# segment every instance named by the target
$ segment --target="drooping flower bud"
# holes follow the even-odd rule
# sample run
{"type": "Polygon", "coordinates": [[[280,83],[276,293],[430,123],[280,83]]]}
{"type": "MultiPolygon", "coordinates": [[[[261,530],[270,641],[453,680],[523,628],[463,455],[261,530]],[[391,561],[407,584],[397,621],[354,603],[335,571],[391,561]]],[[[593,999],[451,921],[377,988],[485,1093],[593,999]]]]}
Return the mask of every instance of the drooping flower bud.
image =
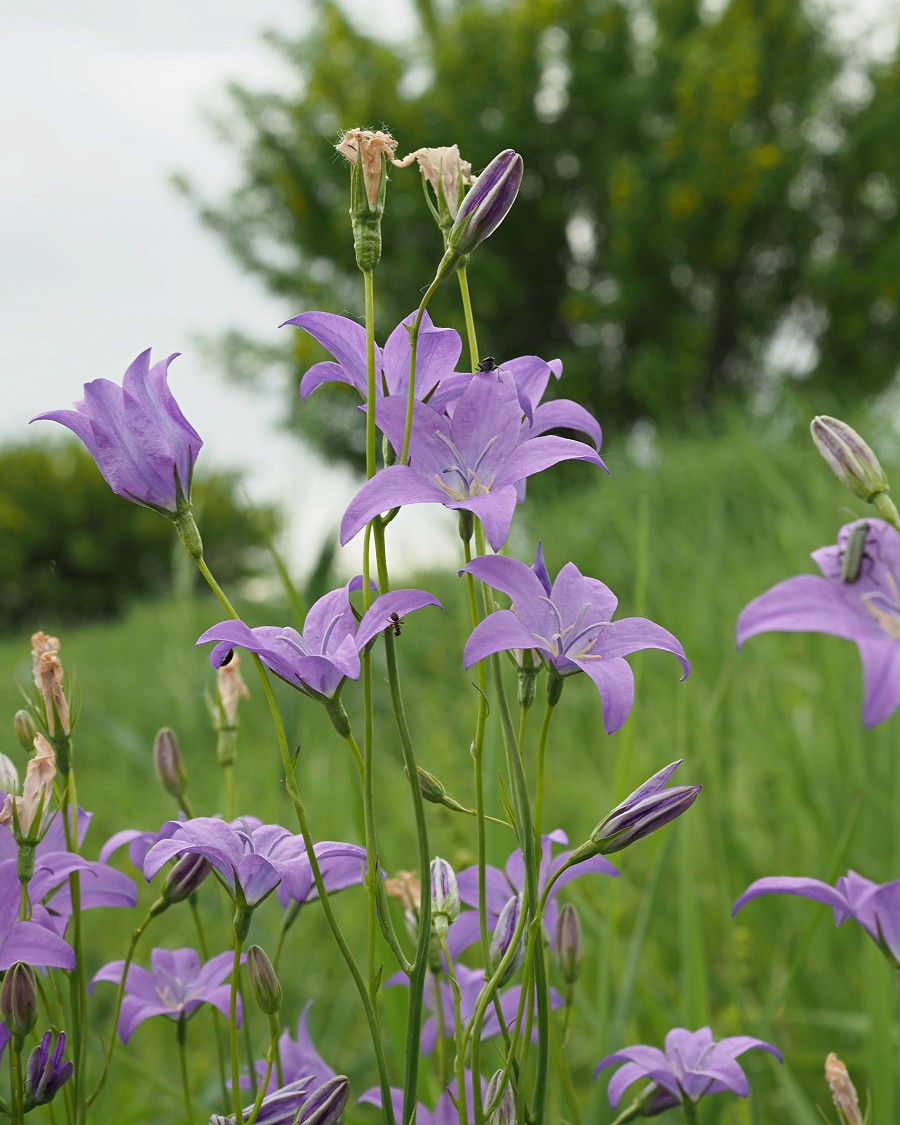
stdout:
{"type": "Polygon", "coordinates": [[[187,776],[176,737],[170,728],[162,728],[156,735],[153,752],[155,771],[163,789],[177,800],[184,795],[187,783],[187,776]]]}
{"type": "Polygon", "coordinates": [[[18,772],[15,765],[9,757],[4,754],[0,754],[0,791],[7,794],[13,793],[17,791],[19,783],[19,779],[18,772]]]}
{"type": "Polygon", "coordinates": [[[52,1054],[50,1048],[53,1033],[46,1031],[39,1044],[31,1052],[27,1060],[25,1076],[25,1112],[36,1106],[48,1104],[72,1075],[74,1067],[72,1061],[62,1061],[66,1043],[66,1032],[59,1031],[52,1054]]]}
{"type": "Polygon", "coordinates": [[[466,808],[448,794],[443,784],[437,777],[421,767],[417,767],[417,775],[420,791],[423,799],[431,803],[439,805],[455,811],[470,812],[466,808]]]}
{"type": "Polygon", "coordinates": [[[581,972],[582,935],[580,922],[576,908],[568,902],[562,906],[557,917],[554,933],[554,944],[563,981],[572,986],[577,980],[581,972]]]}
{"type": "Polygon", "coordinates": [[[30,754],[37,731],[33,718],[30,712],[21,709],[16,712],[14,719],[14,730],[18,741],[23,750],[30,754]]]}
{"type": "Polygon", "coordinates": [[[460,916],[460,901],[456,877],[448,861],[436,856],[430,863],[430,887],[432,922],[439,935],[446,935],[447,928],[460,916]]]}
{"type": "MultiPolygon", "coordinates": [[[[489,1125],[515,1125],[516,1119],[516,1104],[514,1092],[511,1083],[507,1083],[496,1107],[487,1119],[489,1125]]],[[[495,1072],[488,1085],[484,1098],[484,1106],[488,1110],[496,1099],[504,1078],[504,1072],[502,1069],[495,1072]]]]}
{"type": "Polygon", "coordinates": [[[398,144],[388,133],[355,128],[345,132],[335,149],[347,159],[351,166],[351,203],[350,212],[355,254],[358,266],[364,273],[373,270],[381,259],[381,224],[384,211],[387,183],[387,165],[398,144]]]}
{"type": "Polygon", "coordinates": [[[858,497],[872,503],[877,495],[889,491],[889,484],[885,473],[873,451],[857,432],[845,422],[828,416],[817,416],[811,423],[811,434],[817,449],[837,477],[858,497]]]}
{"type": "Polygon", "coordinates": [[[212,869],[208,861],[202,856],[195,853],[188,853],[181,856],[167,873],[160,897],[170,906],[185,901],[194,893],[210,874],[212,869]]]}
{"type": "Polygon", "coordinates": [[[618,851],[647,836],[684,813],[693,803],[702,787],[698,785],[665,788],[668,780],[681,763],[680,759],[665,767],[643,784],[605,817],[594,829],[589,840],[594,849],[593,854],[608,854],[618,851]]]}
{"type": "Polygon", "coordinates": [[[317,1088],[303,1104],[295,1120],[297,1125],[336,1125],[348,1100],[350,1089],[349,1079],[343,1075],[336,1075],[317,1088]]]}
{"type": "Polygon", "coordinates": [[[271,962],[263,949],[257,945],[251,945],[247,952],[247,969],[254,997],[261,1011],[268,1016],[276,1015],[280,1010],[283,997],[281,986],[271,962]]]}
{"type": "Polygon", "coordinates": [[[38,1010],[37,985],[34,971],[30,965],[22,961],[17,961],[7,970],[0,991],[0,1012],[7,1029],[13,1037],[21,1040],[31,1032],[37,1020],[38,1010]]]}
{"type": "Polygon", "coordinates": [[[840,1125],[864,1125],[864,1121],[860,1108],[856,1090],[845,1065],[833,1052],[827,1056],[825,1067],[825,1077],[831,1091],[832,1097],[840,1119],[840,1125]]]}
{"type": "MultiPolygon", "coordinates": [[[[518,894],[511,897],[504,906],[498,918],[492,937],[490,947],[490,976],[495,972],[509,949],[515,935],[515,931],[520,919],[522,907],[522,896],[518,894]]],[[[516,952],[499,981],[500,988],[509,981],[520,965],[524,952],[520,936],[516,952]]]]}

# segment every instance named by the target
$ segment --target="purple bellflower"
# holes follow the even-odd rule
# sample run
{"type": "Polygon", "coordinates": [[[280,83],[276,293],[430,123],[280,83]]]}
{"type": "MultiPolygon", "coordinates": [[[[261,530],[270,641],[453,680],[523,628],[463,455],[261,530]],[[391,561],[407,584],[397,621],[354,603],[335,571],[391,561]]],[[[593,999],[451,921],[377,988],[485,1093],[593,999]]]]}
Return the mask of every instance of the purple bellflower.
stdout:
{"type": "Polygon", "coordinates": [[[900,535],[890,524],[874,518],[842,526],[836,545],[818,549],[810,554],[823,575],[799,575],[779,583],[746,606],[737,620],[737,642],[740,647],[750,636],[769,631],[826,633],[856,642],[862,663],[865,685],[863,719],[865,726],[875,726],[900,707],[900,535]],[[861,522],[866,526],[854,573],[847,570],[847,556],[856,535],[862,534],[861,522]]]}
{"type": "MultiPolygon", "coordinates": [[[[302,903],[308,900],[314,891],[312,872],[301,835],[292,835],[280,825],[254,823],[248,819],[231,825],[216,818],[199,817],[183,822],[169,821],[162,827],[160,841],[149,850],[144,861],[144,873],[149,882],[168,860],[189,853],[205,857],[236,904],[253,908],[261,902],[278,886],[283,903],[292,900],[302,903]]],[[[366,853],[363,847],[339,842],[321,842],[314,846],[328,889],[340,889],[361,880],[366,853]]]]}
{"type": "MultiPolygon", "coordinates": [[[[463,1025],[467,1025],[474,1012],[478,997],[485,984],[485,974],[483,969],[472,969],[458,963],[455,968],[460,994],[460,1015],[463,1025]]],[[[431,976],[425,990],[425,1003],[432,1011],[435,1006],[435,990],[440,988],[441,1012],[452,1012],[454,1008],[454,999],[452,987],[449,982],[431,976]]],[[[498,994],[505,1024],[508,1028],[515,1022],[521,995],[521,985],[517,984],[498,994]]],[[[436,1019],[432,1015],[423,1023],[420,1042],[422,1054],[427,1055],[432,1053],[437,1043],[438,1025],[436,1019]]],[[[499,1035],[501,1030],[496,1010],[493,1006],[488,1009],[482,1024],[481,1039],[486,1040],[499,1035]]],[[[385,982],[386,987],[398,985],[409,986],[409,977],[400,971],[385,982]]],[[[551,1008],[559,1008],[565,1003],[557,991],[551,988],[550,993],[551,1008]]],[[[533,1030],[533,1040],[537,1041],[536,1026],[533,1030]]]]}
{"type": "Polygon", "coordinates": [[[151,366],[149,349],[139,355],[125,372],[122,386],[105,379],[97,379],[84,385],[84,398],[76,403],[74,410],[56,410],[39,415],[33,420],[54,420],[72,430],[84,443],[113,492],[129,500],[170,516],[176,515],[189,504],[193,467],[203,442],[184,416],[167,384],[167,368],[178,352],[151,366]]]}
{"type": "MultiPolygon", "coordinates": [[[[486,902],[488,930],[494,930],[502,912],[511,897],[523,892],[525,885],[524,857],[518,848],[509,856],[504,870],[488,865],[486,869],[486,902]]],[[[457,883],[461,901],[476,909],[462,912],[449,931],[448,946],[453,958],[479,940],[478,901],[478,867],[472,866],[457,873],[457,883]]],[[[548,895],[543,918],[545,930],[552,943],[558,911],[557,895],[563,886],[574,879],[591,873],[618,876],[618,870],[609,860],[597,855],[566,871],[556,880],[548,895]]],[[[541,862],[538,872],[538,894],[542,894],[547,882],[573,853],[569,848],[553,856],[554,845],[566,846],[569,840],[563,831],[557,830],[542,836],[541,862]]]]}
{"type": "Polygon", "coordinates": [[[51,1052],[52,1032],[48,1030],[42,1037],[38,1045],[33,1048],[28,1057],[25,1076],[25,1112],[36,1106],[48,1104],[71,1077],[75,1066],[72,1062],[63,1060],[66,1043],[66,1035],[64,1031],[58,1032],[55,1045],[51,1052]]]}
{"type": "MultiPolygon", "coordinates": [[[[438,1099],[433,1111],[422,1105],[418,1105],[415,1118],[417,1125],[459,1125],[460,1118],[457,1095],[457,1084],[455,1079],[438,1099]]],[[[468,1120],[474,1120],[474,1093],[472,1085],[473,1075],[471,1070],[465,1069],[466,1102],[468,1107],[468,1120]]],[[[395,1120],[400,1123],[403,1119],[403,1091],[391,1086],[391,1098],[395,1120]]],[[[380,1088],[376,1087],[366,1091],[359,1097],[358,1102],[371,1104],[381,1108],[382,1104],[380,1088]]],[[[487,1083],[481,1077],[482,1102],[487,1089],[487,1083]]]]}
{"type": "MultiPolygon", "coordinates": [[[[366,333],[364,327],[354,320],[327,312],[311,312],[301,314],[285,322],[302,328],[333,355],[338,362],[327,361],[315,364],[304,374],[300,386],[300,396],[304,400],[325,382],[338,382],[353,386],[365,401],[367,397],[366,333]]],[[[461,352],[461,339],[454,329],[435,327],[426,311],[422,318],[417,344],[415,383],[415,397],[423,399],[452,374],[461,352]]],[[[375,345],[376,393],[378,397],[407,394],[410,361],[409,328],[416,316],[414,311],[396,326],[382,349],[375,345]]]]}
{"type": "MultiPolygon", "coordinates": [[[[230,985],[221,983],[231,974],[234,959],[231,951],[219,954],[202,965],[198,954],[191,947],[172,951],[158,948],[151,951],[151,970],[132,964],[128,971],[118,1029],[123,1043],[127,1042],[139,1024],[153,1016],[164,1015],[174,1020],[189,1016],[203,1003],[212,1004],[228,1017],[229,1011],[230,985]]],[[[93,978],[89,991],[100,981],[120,984],[125,961],[117,960],[102,967],[93,978]]],[[[238,998],[237,1021],[241,1019],[240,997],[238,998]]]]}
{"type": "Polygon", "coordinates": [[[19,880],[15,861],[7,861],[0,864],[0,970],[6,970],[17,961],[24,961],[35,967],[56,967],[70,970],[75,968],[75,954],[69,945],[48,925],[43,924],[45,918],[29,921],[20,921],[21,886],[19,880]]]}
{"type": "Polygon", "coordinates": [[[851,870],[838,879],[835,887],[815,879],[803,877],[765,877],[753,882],[735,903],[731,914],[736,913],[750,900],[766,894],[785,894],[803,897],[832,906],[835,923],[839,927],[848,918],[853,918],[866,930],[895,968],[900,968],[900,880],[878,885],[851,870]]]}
{"type": "Polygon", "coordinates": [[[683,760],[678,760],[663,768],[640,786],[606,816],[593,830],[590,839],[602,854],[610,854],[644,838],[683,814],[693,803],[703,786],[689,785],[666,787],[669,780],[683,760]]]}
{"type": "Polygon", "coordinates": [[[273,673],[311,697],[320,700],[334,699],[346,678],[357,679],[361,670],[360,655],[379,633],[391,626],[395,619],[428,605],[442,606],[435,597],[421,590],[396,590],[376,598],[358,624],[349,597],[350,590],[358,587],[359,579],[354,579],[344,587],[323,596],[309,609],[302,634],[289,627],[264,626],[252,629],[240,621],[226,620],[205,631],[197,640],[196,645],[216,641],[209,660],[217,668],[226,663],[233,648],[240,647],[256,654],[273,673]]]}
{"type": "MultiPolygon", "coordinates": [[[[516,485],[528,476],[568,459],[579,459],[606,468],[596,451],[585,443],[554,436],[522,438],[522,413],[513,379],[503,375],[473,379],[455,404],[451,420],[422,402],[414,402],[408,464],[389,465],[367,481],[350,504],[341,522],[340,539],[344,545],[372,518],[382,512],[407,504],[438,503],[451,509],[468,511],[481,520],[492,548],[498,551],[506,540],[517,501],[516,485]]],[[[402,396],[392,396],[376,404],[376,422],[398,452],[402,449],[407,405],[402,396]]]]}
{"type": "MultiPolygon", "coordinates": [[[[307,1076],[300,1080],[289,1083],[264,1097],[258,1115],[255,1119],[256,1125],[293,1125],[298,1119],[298,1114],[311,1089],[311,1082],[307,1076]]],[[[230,1116],[214,1114],[209,1118],[209,1125],[235,1125],[236,1119],[234,1113],[230,1116]]],[[[253,1113],[254,1103],[242,1110],[241,1117],[243,1122],[249,1121],[253,1113]]]]}
{"type": "Polygon", "coordinates": [[[714,1040],[709,1026],[693,1032],[682,1028],[671,1029],[666,1036],[664,1051],[646,1044],[627,1047],[608,1056],[599,1063],[594,1074],[615,1063],[625,1063],[611,1079],[608,1090],[609,1101],[613,1108],[617,1107],[626,1088],[641,1078],[649,1078],[653,1084],[641,1095],[642,1109],[641,1116],[652,1116],[686,1102],[695,1103],[704,1096],[729,1090],[742,1097],[748,1096],[749,1088],[746,1076],[735,1060],[747,1050],[757,1048],[770,1052],[781,1062],[781,1053],[772,1045],[754,1037],[738,1036],[714,1040]]]}
{"type": "Polygon", "coordinates": [[[628,717],[634,701],[634,677],[624,657],[641,649],[654,648],[672,653],[681,662],[684,680],[691,669],[681,644],[671,633],[649,620],[637,617],[611,621],[618,602],[612,591],[597,579],[584,577],[572,562],[565,565],[551,586],[540,546],[533,567],[506,556],[479,556],[462,569],[512,598],[513,609],[494,611],[477,626],[466,643],[463,662],[467,668],[488,655],[506,650],[532,649],[560,675],[566,676],[580,670],[588,674],[597,688],[603,704],[603,721],[608,734],[620,729],[628,717]]]}

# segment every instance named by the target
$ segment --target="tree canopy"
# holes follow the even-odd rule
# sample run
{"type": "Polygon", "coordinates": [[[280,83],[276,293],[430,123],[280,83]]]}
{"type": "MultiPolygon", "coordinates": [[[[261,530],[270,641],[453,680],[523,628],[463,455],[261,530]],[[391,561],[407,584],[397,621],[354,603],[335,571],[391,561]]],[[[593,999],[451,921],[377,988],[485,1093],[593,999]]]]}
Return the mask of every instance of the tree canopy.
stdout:
{"type": "MultiPolygon", "coordinates": [[[[387,125],[399,142],[398,155],[422,146],[456,143],[477,172],[503,147],[521,151],[527,171],[519,199],[498,235],[478,250],[469,269],[483,349],[501,359],[531,353],[564,360],[566,394],[591,406],[603,421],[641,416],[679,423],[729,397],[768,394],[785,378],[806,378],[830,409],[849,395],[882,390],[895,373],[900,335],[896,289],[900,252],[896,214],[900,65],[854,58],[832,39],[805,0],[731,0],[720,7],[689,0],[416,0],[420,28],[408,41],[389,44],[361,32],[335,0],[319,0],[313,33],[296,40],[270,32],[268,41],[296,68],[296,90],[287,94],[233,86],[223,138],[239,152],[243,179],[225,200],[203,201],[184,179],[181,185],[239,261],[296,312],[319,307],[359,315],[362,303],[347,217],[349,179],[330,147],[342,127],[387,125]]],[[[385,254],[376,277],[379,339],[411,310],[441,253],[440,235],[422,200],[415,168],[392,172],[384,229],[385,254]]],[[[325,448],[347,448],[322,391],[302,411],[325,448]]],[[[429,307],[436,324],[460,324],[455,291],[446,285],[429,307]]],[[[322,355],[303,332],[289,340],[296,377],[322,355]]],[[[254,354],[250,341],[226,340],[235,367],[254,354]]]]}

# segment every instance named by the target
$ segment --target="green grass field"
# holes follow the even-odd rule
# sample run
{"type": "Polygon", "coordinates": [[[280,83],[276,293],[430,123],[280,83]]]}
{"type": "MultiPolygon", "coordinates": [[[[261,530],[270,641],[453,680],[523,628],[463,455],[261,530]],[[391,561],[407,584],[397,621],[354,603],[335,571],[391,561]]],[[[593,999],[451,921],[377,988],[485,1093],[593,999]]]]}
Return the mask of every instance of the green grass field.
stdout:
{"type": "MultiPolygon", "coordinates": [[[[660,1044],[669,1027],[711,1025],[716,1036],[751,1034],[773,1041],[785,1054],[785,1067],[756,1051],[742,1058],[752,1083],[748,1102],[721,1095],[702,1105],[701,1121],[816,1124],[831,1102],[821,1072],[831,1049],[846,1061],[860,1091],[871,1090],[878,1124],[898,1120],[895,975],[862,930],[852,922],[838,931],[826,906],[779,896],[752,903],[733,921],[730,904],[753,879],[770,874],[808,875],[831,882],[850,867],[879,883],[900,876],[900,787],[895,719],[868,733],[861,725],[862,677],[854,645],[821,636],[766,634],[736,652],[733,625],[742,606],[778,580],[813,568],[807,552],[834,539],[839,525],[865,512],[830,474],[799,424],[787,439],[733,422],[714,435],[663,439],[655,468],[637,468],[611,440],[604,454],[613,472],[608,480],[582,466],[545,477],[518,518],[509,552],[529,562],[541,537],[551,575],[570,559],[619,594],[619,616],[646,615],[676,633],[694,666],[688,681],[678,684],[678,662],[661,652],[638,653],[630,660],[638,678],[635,708],[623,730],[609,738],[603,731],[599,698],[584,676],[569,680],[552,724],[547,762],[544,823],[580,843],[610,807],[668,761],[686,759],[675,781],[703,783],[704,792],[684,819],[615,857],[622,878],[582,877],[562,893],[580,909],[587,947],[570,1044],[586,1122],[611,1122],[604,1081],[590,1080],[596,1061],[617,1047],[639,1042],[660,1044]]],[[[221,617],[216,602],[198,587],[196,596],[137,608],[123,621],[64,634],[61,657],[78,682],[82,706],[76,736],[79,798],[94,814],[87,855],[120,827],[155,828],[175,811],[152,773],[151,746],[158,727],[174,727],[190,772],[190,796],[198,813],[223,811],[223,790],[202,697],[213,681],[206,652],[192,648],[198,633],[221,617]]],[[[408,619],[398,644],[417,757],[463,804],[472,804],[470,744],[478,698],[459,656],[469,629],[459,553],[443,571],[414,581],[440,596],[446,611],[427,610],[408,619]]],[[[306,998],[315,997],[310,1026],[322,1056],[352,1078],[354,1097],[375,1081],[363,1020],[317,907],[310,906],[289,933],[284,955],[285,1022],[293,1025],[306,998]]],[[[278,684],[290,737],[300,748],[298,776],[318,839],[360,839],[360,805],[349,755],[318,707],[278,684]]],[[[158,1019],[140,1026],[92,1111],[92,1120],[151,1123],[182,1120],[172,1024],[158,1019]]],[[[238,811],[295,827],[266,708],[248,661],[244,669],[253,697],[243,710],[238,765],[238,811]]],[[[398,744],[385,690],[376,710],[377,799],[383,864],[388,871],[415,867],[414,837],[398,744]]],[[[189,1024],[198,1121],[221,1109],[210,1018],[202,1011],[189,1024]]],[[[474,820],[428,805],[432,850],[461,868],[474,860],[474,820]]],[[[88,916],[89,972],[123,954],[135,918],[108,909],[88,916]]],[[[0,698],[10,722],[29,674],[28,637],[0,643],[0,698]]],[[[142,950],[194,941],[190,911],[175,908],[150,930],[142,950]]],[[[213,953],[229,945],[227,917],[213,887],[200,890],[213,953]]],[[[496,773],[503,754],[493,714],[486,738],[489,811],[498,812],[496,773]]],[[[363,897],[351,889],[335,903],[363,955],[363,897]]],[[[384,993],[394,1072],[402,1059],[402,997],[384,993]]],[[[250,939],[273,948],[281,916],[273,899],[255,917],[250,939]]],[[[239,605],[250,624],[288,623],[285,608],[239,605]]],[[[104,984],[92,999],[98,1030],[107,1035],[113,988],[104,984]]],[[[490,858],[501,864],[514,845],[508,830],[489,827],[490,858]]],[[[349,684],[343,702],[361,730],[361,691],[349,684]]],[[[552,1089],[552,1121],[568,1121],[559,1091],[552,1089]]],[[[265,1022],[254,1013],[250,1025],[262,1055],[265,1022]]],[[[532,751],[542,710],[540,694],[530,730],[532,751]]],[[[375,1110],[360,1108],[349,1120],[375,1121],[375,1110]]],[[[35,621],[34,626],[54,633],[54,621],[35,621]]],[[[11,733],[4,750],[18,754],[11,733]]]]}

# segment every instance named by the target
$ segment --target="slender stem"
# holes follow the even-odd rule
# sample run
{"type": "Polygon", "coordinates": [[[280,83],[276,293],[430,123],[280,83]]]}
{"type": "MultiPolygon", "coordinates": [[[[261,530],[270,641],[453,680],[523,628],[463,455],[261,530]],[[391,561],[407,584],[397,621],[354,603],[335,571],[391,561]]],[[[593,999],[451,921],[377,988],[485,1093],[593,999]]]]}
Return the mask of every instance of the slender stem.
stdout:
{"type": "Polygon", "coordinates": [[[226,816],[229,821],[233,820],[235,816],[235,795],[233,769],[232,763],[227,763],[222,767],[224,777],[226,793],[226,816]]]}
{"type": "MultiPolygon", "coordinates": [[[[80,872],[76,870],[69,874],[69,882],[72,911],[72,944],[76,959],[75,968],[69,979],[74,1028],[73,1056],[75,1081],[76,1125],[85,1125],[87,1108],[85,1070],[87,993],[84,966],[80,885],[80,872]]],[[[74,767],[74,756],[70,745],[69,772],[66,779],[69,802],[62,807],[64,831],[68,850],[79,854],[78,811],[74,767]]]]}
{"type": "Polygon", "coordinates": [[[476,372],[479,361],[479,355],[472,308],[465,266],[458,266],[456,272],[459,285],[464,314],[470,358],[471,370],[476,372]]]}
{"type": "Polygon", "coordinates": [[[417,344],[421,321],[428,303],[441,282],[438,278],[434,279],[426,291],[422,299],[409,333],[410,351],[410,361],[407,396],[407,409],[402,450],[400,460],[403,465],[407,462],[412,422],[413,405],[415,401],[415,375],[417,344]]]}
{"type": "Polygon", "coordinates": [[[552,1051],[554,1064],[569,1110],[569,1115],[572,1125],[582,1125],[582,1119],[578,1099],[572,1079],[566,1055],[554,1025],[551,1020],[552,1051]]]}
{"type": "Polygon", "coordinates": [[[543,782],[546,745],[549,728],[554,708],[554,704],[548,700],[546,705],[539,737],[537,756],[536,780],[535,821],[535,835],[540,838],[542,830],[543,804],[543,797],[544,787],[543,782]]]}
{"type": "Polygon", "coordinates": [[[375,363],[374,358],[375,335],[374,292],[374,270],[363,271],[364,281],[366,347],[367,377],[366,444],[366,466],[367,480],[375,476],[376,438],[376,430],[375,407],[377,396],[375,363]]]}
{"type": "MultiPolygon", "coordinates": [[[[463,1037],[464,1033],[461,1006],[461,993],[457,978],[454,964],[447,945],[445,929],[441,935],[441,947],[445,959],[453,993],[454,1007],[454,1041],[456,1048],[455,1066],[459,1125],[468,1125],[468,1109],[465,1094],[465,1052],[463,1048],[463,1037]]],[[[473,1081],[473,1090],[478,1081],[477,1076],[473,1081]]]]}
{"type": "Polygon", "coordinates": [[[186,1041],[187,1023],[183,1013],[177,1021],[177,1037],[179,1053],[186,1118],[188,1125],[192,1125],[194,1117],[191,1098],[188,1066],[187,1061],[186,1041]]]}
{"type": "Polygon", "coordinates": [[[686,1099],[682,1103],[685,1121],[690,1125],[696,1125],[698,1118],[696,1103],[686,1099]]]}
{"type": "Polygon", "coordinates": [[[266,1055],[266,1061],[267,1065],[264,1079],[258,1086],[254,1103],[250,1116],[246,1121],[246,1125],[254,1125],[258,1117],[264,1096],[270,1081],[274,1060],[277,1054],[277,1021],[270,1029],[270,1045],[266,1055]]]}
{"type": "Polygon", "coordinates": [[[232,1093],[235,1121],[240,1124],[243,1120],[241,1102],[237,1018],[237,1002],[243,940],[236,932],[234,938],[234,954],[230,985],[229,1027],[232,1093]]]}
{"type": "Polygon", "coordinates": [[[442,1089],[447,1086],[449,1079],[447,1071],[447,1053],[446,1042],[447,1032],[442,993],[438,977],[433,974],[429,978],[433,986],[434,1014],[437,1035],[435,1047],[436,1063],[439,1083],[442,1089]]]}
{"type": "Polygon", "coordinates": [[[12,1119],[13,1125],[24,1125],[24,1090],[20,1040],[14,1035],[10,1043],[10,1076],[12,1103],[12,1119]]]}

